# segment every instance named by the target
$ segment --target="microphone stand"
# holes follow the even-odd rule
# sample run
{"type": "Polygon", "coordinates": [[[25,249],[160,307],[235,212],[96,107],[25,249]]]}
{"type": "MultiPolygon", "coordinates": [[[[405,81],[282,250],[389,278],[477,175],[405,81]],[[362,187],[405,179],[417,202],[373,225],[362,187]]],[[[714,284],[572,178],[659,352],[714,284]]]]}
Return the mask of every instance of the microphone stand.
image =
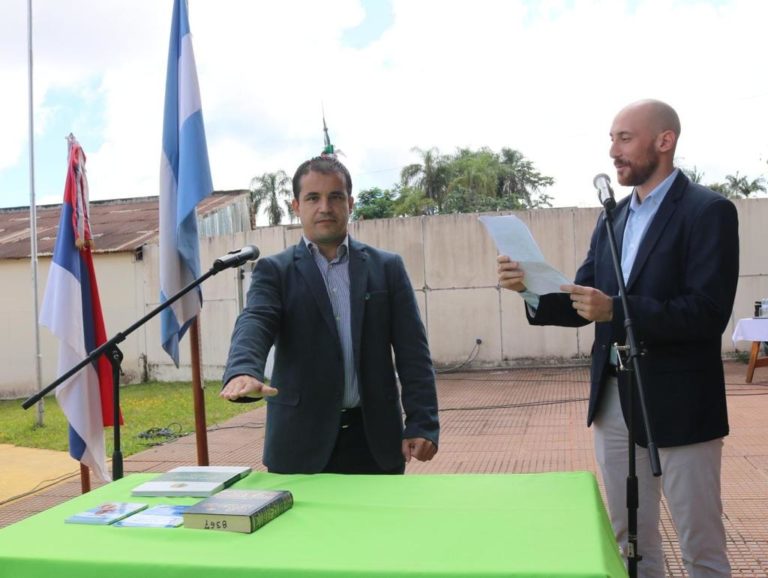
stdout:
{"type": "MultiPolygon", "coordinates": [[[[23,402],[22,407],[26,410],[36,403],[45,395],[69,379],[90,363],[94,362],[102,355],[106,355],[112,368],[113,388],[113,414],[114,418],[113,433],[114,445],[112,459],[112,469],[113,481],[123,477],[123,458],[121,450],[120,431],[119,386],[120,367],[123,355],[117,345],[125,340],[130,334],[210,277],[229,267],[239,266],[243,263],[235,258],[223,258],[216,260],[210,270],[189,284],[129,327],[125,331],[119,332],[113,337],[91,352],[81,361],[45,388],[30,397],[23,402]]],[[[242,262],[252,259],[243,257],[242,262]]],[[[257,252],[252,258],[258,257],[257,252]]]]}
{"type": "Polygon", "coordinates": [[[626,490],[626,496],[628,515],[628,541],[627,564],[630,578],[637,578],[637,563],[643,558],[638,554],[637,541],[637,512],[639,500],[638,480],[636,474],[635,435],[634,437],[633,401],[636,387],[640,403],[641,413],[647,436],[648,449],[652,474],[656,477],[662,475],[658,450],[653,438],[645,398],[645,393],[638,359],[642,354],[638,346],[631,317],[621,265],[613,225],[613,211],[616,202],[611,197],[604,204],[606,218],[605,223],[608,235],[613,264],[619,288],[619,293],[625,318],[624,324],[627,342],[627,346],[617,346],[618,350],[627,355],[627,364],[622,363],[621,355],[618,356],[619,370],[628,374],[629,388],[627,413],[628,443],[628,472],[626,490]]]}

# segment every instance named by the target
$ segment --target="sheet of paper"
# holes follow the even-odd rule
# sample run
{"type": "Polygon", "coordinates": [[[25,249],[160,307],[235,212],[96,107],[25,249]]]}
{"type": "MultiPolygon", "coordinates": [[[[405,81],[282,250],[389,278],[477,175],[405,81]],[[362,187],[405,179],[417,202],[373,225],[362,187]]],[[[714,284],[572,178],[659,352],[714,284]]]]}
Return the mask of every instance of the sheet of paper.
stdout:
{"type": "Polygon", "coordinates": [[[527,226],[518,217],[511,215],[505,216],[483,216],[479,218],[493,239],[499,254],[509,256],[513,261],[517,261],[525,274],[524,282],[528,290],[539,295],[561,292],[560,286],[573,283],[553,267],[548,264],[527,226]]]}

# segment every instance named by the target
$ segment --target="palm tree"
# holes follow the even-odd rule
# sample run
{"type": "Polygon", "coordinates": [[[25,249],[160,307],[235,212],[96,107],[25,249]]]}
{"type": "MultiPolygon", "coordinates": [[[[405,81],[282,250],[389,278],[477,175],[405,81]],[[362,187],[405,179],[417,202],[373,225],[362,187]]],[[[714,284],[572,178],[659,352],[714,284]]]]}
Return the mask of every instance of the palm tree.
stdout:
{"type": "Polygon", "coordinates": [[[279,225],[286,212],[292,219],[292,215],[280,201],[287,203],[284,198],[292,196],[289,186],[291,181],[284,171],[280,170],[272,173],[268,172],[253,178],[250,185],[251,210],[252,220],[255,224],[259,211],[263,206],[268,217],[270,226],[279,225]]]}
{"type": "Polygon", "coordinates": [[[423,196],[434,203],[438,213],[441,210],[447,187],[447,177],[445,163],[437,148],[431,148],[426,151],[415,146],[411,152],[417,152],[421,157],[421,163],[414,163],[403,168],[401,172],[402,188],[414,188],[422,192],[423,196]]]}
{"type": "Polygon", "coordinates": [[[514,198],[523,208],[533,208],[551,206],[551,197],[541,191],[542,188],[552,186],[555,182],[553,178],[542,174],[536,170],[532,162],[526,158],[523,154],[516,150],[508,148],[502,148],[500,162],[502,170],[499,186],[500,196],[514,198]]]}
{"type": "Polygon", "coordinates": [[[470,192],[472,196],[492,198],[497,196],[497,185],[499,170],[499,163],[497,155],[488,149],[484,148],[476,152],[468,149],[459,149],[456,155],[451,159],[450,164],[452,177],[448,187],[450,191],[461,189],[470,192]]]}
{"type": "Polygon", "coordinates": [[[745,176],[740,176],[738,170],[735,175],[726,175],[726,185],[731,194],[727,196],[739,198],[748,198],[753,193],[766,191],[766,187],[764,179],[760,177],[750,180],[745,176]]]}
{"type": "Polygon", "coordinates": [[[688,177],[690,181],[694,183],[701,184],[703,180],[704,176],[704,172],[699,170],[696,165],[692,168],[681,167],[682,172],[688,177]]]}

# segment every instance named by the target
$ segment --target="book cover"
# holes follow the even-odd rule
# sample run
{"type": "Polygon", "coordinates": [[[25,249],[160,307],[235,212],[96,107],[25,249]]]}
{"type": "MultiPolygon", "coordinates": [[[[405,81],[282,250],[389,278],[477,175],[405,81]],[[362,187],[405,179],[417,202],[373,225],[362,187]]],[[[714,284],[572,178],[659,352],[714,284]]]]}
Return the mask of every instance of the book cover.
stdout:
{"type": "Polygon", "coordinates": [[[245,477],[251,472],[251,468],[246,466],[185,466],[175,468],[150,481],[141,484],[132,490],[132,496],[167,496],[208,497],[240,480],[245,477]]]}
{"type": "Polygon", "coordinates": [[[188,509],[183,515],[185,528],[251,533],[291,508],[293,504],[293,496],[288,490],[248,490],[228,489],[199,502],[188,509]]]}
{"type": "Polygon", "coordinates": [[[65,519],[66,523],[88,524],[99,525],[108,525],[116,522],[130,515],[147,508],[147,504],[139,503],[113,502],[107,502],[91,509],[71,516],[65,519]]]}
{"type": "Polygon", "coordinates": [[[138,512],[112,524],[117,527],[156,527],[169,528],[182,526],[183,520],[183,513],[191,506],[185,505],[164,505],[157,505],[138,512]]]}

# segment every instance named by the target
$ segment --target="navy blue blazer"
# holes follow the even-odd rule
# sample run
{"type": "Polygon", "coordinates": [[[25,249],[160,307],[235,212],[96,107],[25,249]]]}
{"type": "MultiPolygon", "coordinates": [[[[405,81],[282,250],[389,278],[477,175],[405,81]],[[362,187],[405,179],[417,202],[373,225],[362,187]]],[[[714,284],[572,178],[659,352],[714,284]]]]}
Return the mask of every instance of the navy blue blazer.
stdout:
{"type": "MultiPolygon", "coordinates": [[[[627,282],[628,302],[636,336],[646,352],[640,363],[652,431],[659,448],[703,442],[725,436],[729,432],[721,351],[721,338],[731,316],[737,283],[739,262],[738,221],[735,205],[724,197],[691,181],[680,171],[646,232],[627,282]]],[[[610,347],[613,342],[625,343],[624,313],[618,294],[618,285],[612,262],[604,215],[600,215],[592,237],[588,255],[576,274],[575,284],[597,288],[614,298],[612,322],[595,323],[595,340],[592,348],[591,387],[587,423],[592,424],[606,378],[610,347]]],[[[531,325],[583,326],[590,323],[576,314],[567,294],[542,295],[535,316],[528,315],[531,325]]],[[[614,212],[614,228],[620,255],[630,196],[620,202],[614,212]]],[[[637,442],[645,447],[647,440],[637,397],[633,405],[633,422],[637,442]]],[[[627,375],[620,374],[619,386],[625,418],[628,396],[627,375]]]]}
{"type": "MultiPolygon", "coordinates": [[[[299,244],[272,256],[260,259],[254,270],[245,308],[236,322],[223,382],[244,374],[263,380],[265,363],[271,346],[275,344],[275,356],[271,384],[279,390],[278,396],[267,398],[267,417],[263,462],[272,471],[287,473],[317,473],[327,464],[337,438],[344,385],[344,368],[341,344],[324,280],[303,239],[299,244]]],[[[366,435],[373,456],[383,469],[395,469],[403,464],[401,444],[404,437],[424,437],[437,445],[439,430],[435,377],[424,326],[421,321],[414,293],[401,258],[397,255],[349,239],[349,273],[353,348],[366,435]]]]}

